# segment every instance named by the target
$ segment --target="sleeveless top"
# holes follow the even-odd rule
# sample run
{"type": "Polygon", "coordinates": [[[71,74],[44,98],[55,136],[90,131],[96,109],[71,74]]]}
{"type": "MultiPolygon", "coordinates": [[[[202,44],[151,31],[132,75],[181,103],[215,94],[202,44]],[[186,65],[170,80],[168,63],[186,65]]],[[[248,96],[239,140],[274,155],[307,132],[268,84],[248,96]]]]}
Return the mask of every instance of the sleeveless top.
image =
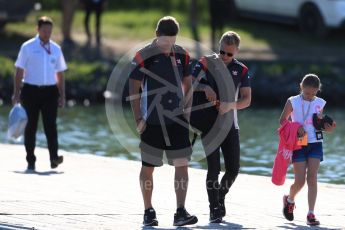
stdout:
{"type": "Polygon", "coordinates": [[[313,121],[312,117],[314,113],[321,113],[326,103],[327,102],[323,99],[318,97],[316,97],[311,101],[307,101],[303,99],[301,94],[299,95],[293,96],[288,99],[291,102],[293,110],[291,114],[291,117],[293,122],[297,122],[303,125],[303,127],[307,133],[308,137],[308,143],[322,142],[322,140],[317,140],[315,131],[316,131],[313,125],[313,121]]]}

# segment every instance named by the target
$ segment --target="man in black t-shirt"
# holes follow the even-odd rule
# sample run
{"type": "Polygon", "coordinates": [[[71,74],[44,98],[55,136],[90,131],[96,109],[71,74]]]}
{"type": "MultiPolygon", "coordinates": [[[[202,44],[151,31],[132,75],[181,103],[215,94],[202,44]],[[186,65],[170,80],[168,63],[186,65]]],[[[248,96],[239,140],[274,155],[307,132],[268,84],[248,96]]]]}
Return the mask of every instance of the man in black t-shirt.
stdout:
{"type": "Polygon", "coordinates": [[[142,162],[142,166],[140,174],[140,183],[145,206],[144,223],[145,226],[157,226],[158,224],[155,211],[152,206],[151,200],[153,187],[153,180],[152,175],[155,167],[163,165],[162,156],[165,151],[168,161],[168,163],[175,166],[175,179],[174,183],[177,202],[177,210],[174,217],[174,226],[180,226],[194,224],[198,221],[197,217],[190,215],[184,207],[188,182],[188,163],[192,152],[191,145],[189,138],[189,112],[185,109],[191,106],[192,87],[191,86],[192,78],[189,71],[189,56],[186,50],[175,44],[179,26],[175,18],[167,16],[159,20],[156,30],[156,39],[152,42],[137,52],[132,62],[132,69],[129,78],[129,88],[131,104],[138,131],[141,139],[140,146],[142,162]]]}

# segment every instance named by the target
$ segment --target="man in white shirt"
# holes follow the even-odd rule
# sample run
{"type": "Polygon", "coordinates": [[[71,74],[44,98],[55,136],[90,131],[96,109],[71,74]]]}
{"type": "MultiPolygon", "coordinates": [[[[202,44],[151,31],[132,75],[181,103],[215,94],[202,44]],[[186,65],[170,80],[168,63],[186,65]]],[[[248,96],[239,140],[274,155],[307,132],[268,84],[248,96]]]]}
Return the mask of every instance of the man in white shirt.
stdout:
{"type": "Polygon", "coordinates": [[[36,158],[34,152],[36,143],[36,134],[39,115],[41,113],[50,156],[51,168],[55,168],[63,162],[63,156],[58,156],[58,139],[56,122],[58,106],[64,107],[65,101],[65,91],[63,71],[67,70],[67,66],[62,52],[60,46],[50,40],[53,27],[53,22],[49,17],[43,16],[38,20],[37,27],[38,35],[27,41],[22,45],[15,64],[16,70],[14,82],[14,89],[12,99],[13,104],[21,102],[27,113],[28,117],[28,122],[26,127],[24,136],[25,138],[24,142],[27,155],[26,159],[28,163],[28,170],[35,170],[35,164],[36,158]]]}

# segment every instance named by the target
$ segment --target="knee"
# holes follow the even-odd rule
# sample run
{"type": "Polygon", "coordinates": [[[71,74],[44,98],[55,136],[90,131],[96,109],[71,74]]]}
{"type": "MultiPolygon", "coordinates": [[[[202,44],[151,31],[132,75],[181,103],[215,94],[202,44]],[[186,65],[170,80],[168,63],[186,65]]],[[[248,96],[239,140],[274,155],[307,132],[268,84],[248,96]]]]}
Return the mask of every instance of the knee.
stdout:
{"type": "Polygon", "coordinates": [[[301,189],[305,184],[305,179],[301,180],[303,179],[298,179],[300,180],[295,180],[294,185],[297,189],[301,189]]]}
{"type": "Polygon", "coordinates": [[[177,158],[172,160],[172,164],[175,166],[176,170],[184,171],[188,171],[188,167],[189,161],[187,158],[177,158]]]}
{"type": "Polygon", "coordinates": [[[230,178],[236,178],[238,176],[240,167],[238,166],[239,167],[234,167],[230,169],[226,170],[225,174],[224,175],[225,177],[230,178]]]}
{"type": "Polygon", "coordinates": [[[154,167],[152,167],[142,166],[140,174],[141,177],[148,177],[152,176],[154,169],[154,167]]]}
{"type": "Polygon", "coordinates": [[[308,174],[307,177],[307,182],[308,186],[313,186],[317,184],[317,174],[308,174]]]}
{"type": "Polygon", "coordinates": [[[182,178],[188,179],[188,166],[175,166],[175,179],[182,178]]]}

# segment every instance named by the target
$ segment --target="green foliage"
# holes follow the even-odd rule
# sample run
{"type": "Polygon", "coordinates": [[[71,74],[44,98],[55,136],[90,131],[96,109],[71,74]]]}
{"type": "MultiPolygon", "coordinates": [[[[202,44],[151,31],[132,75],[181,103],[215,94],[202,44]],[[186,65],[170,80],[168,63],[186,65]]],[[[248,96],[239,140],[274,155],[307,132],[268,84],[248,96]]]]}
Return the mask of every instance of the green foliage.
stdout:
{"type": "Polygon", "coordinates": [[[284,69],[285,68],[281,65],[277,64],[274,64],[270,65],[266,67],[265,67],[264,71],[269,75],[279,75],[283,73],[284,69]]]}
{"type": "Polygon", "coordinates": [[[60,0],[38,0],[40,1],[35,1],[41,4],[42,5],[42,9],[45,10],[60,9],[61,7],[61,5],[60,0]]]}
{"type": "MultiPolygon", "coordinates": [[[[158,7],[138,8],[133,8],[125,9],[120,7],[109,7],[104,13],[102,17],[102,33],[103,37],[119,41],[123,40],[132,42],[143,41],[155,36],[154,31],[158,19],[166,15],[171,15],[177,18],[180,24],[181,31],[180,35],[186,37],[191,37],[190,27],[190,22],[188,12],[190,1],[180,0],[173,0],[171,10],[167,12],[158,7]],[[183,5],[186,10],[179,10],[183,5]]],[[[308,57],[308,50],[312,50],[315,48],[322,50],[325,45],[325,40],[319,39],[313,39],[307,36],[301,36],[297,27],[281,25],[251,20],[234,19],[229,21],[227,26],[222,30],[236,30],[241,36],[241,50],[250,49],[259,49],[279,54],[283,50],[300,50],[299,55],[308,57]]],[[[45,10],[38,12],[32,12],[27,19],[26,22],[10,23],[6,26],[6,33],[10,33],[24,35],[30,37],[36,33],[35,29],[36,19],[42,15],[49,15],[54,21],[53,40],[60,42],[61,38],[61,24],[62,17],[60,7],[53,10],[45,10]]],[[[205,45],[209,45],[210,31],[207,1],[198,1],[198,29],[200,34],[201,40],[205,45]]],[[[84,18],[84,13],[80,10],[75,13],[72,29],[72,36],[84,36],[85,33],[83,24],[84,18]]],[[[339,36],[335,35],[327,37],[327,50],[335,50],[340,53],[345,53],[344,41],[343,36],[339,36]]],[[[90,24],[92,33],[94,33],[94,28],[95,18],[92,14],[90,24]]],[[[220,35],[219,33],[216,38],[219,39],[220,35]]]]}
{"type": "Polygon", "coordinates": [[[87,83],[88,83],[92,82],[95,77],[101,76],[107,74],[104,65],[100,62],[92,62],[90,63],[78,61],[72,61],[68,63],[68,67],[69,67],[66,73],[67,78],[65,79],[68,81],[81,81],[87,83]]]}
{"type": "Polygon", "coordinates": [[[0,56],[0,78],[4,80],[6,80],[12,77],[14,72],[14,64],[13,60],[10,59],[6,57],[2,56],[0,56]]]}
{"type": "MultiPolygon", "coordinates": [[[[190,0],[144,0],[146,1],[140,0],[118,0],[114,1],[112,0],[108,0],[107,7],[110,10],[119,10],[138,9],[143,11],[148,10],[156,9],[161,10],[165,13],[169,13],[173,11],[186,12],[188,11],[190,4],[190,0]]],[[[61,5],[60,0],[40,0],[36,2],[41,3],[43,10],[56,10],[61,9],[61,5]]],[[[207,10],[207,1],[198,1],[198,10],[199,12],[207,10]]]]}

